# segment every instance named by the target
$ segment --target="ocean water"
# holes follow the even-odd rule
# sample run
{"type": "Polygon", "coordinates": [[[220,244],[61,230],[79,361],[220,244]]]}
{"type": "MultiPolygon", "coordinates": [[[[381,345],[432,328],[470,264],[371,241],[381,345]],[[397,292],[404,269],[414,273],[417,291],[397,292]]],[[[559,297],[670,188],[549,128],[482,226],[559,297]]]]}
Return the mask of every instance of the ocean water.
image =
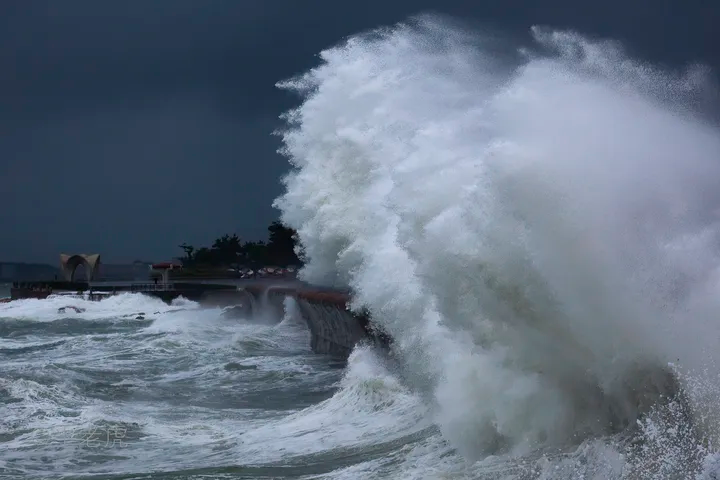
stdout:
{"type": "Polygon", "coordinates": [[[680,71],[667,71],[628,56],[617,42],[588,39],[577,33],[532,28],[532,40],[523,45],[443,17],[422,16],[396,26],[358,35],[320,53],[319,66],[278,86],[298,95],[300,104],[284,116],[283,151],[294,169],[284,178],[285,192],[275,202],[285,222],[298,230],[308,262],[300,277],[313,283],[351,286],[356,307],[363,307],[394,338],[399,377],[420,398],[439,433],[411,465],[395,474],[407,479],[467,476],[471,478],[717,478],[720,423],[720,268],[720,134],[717,125],[717,87],[705,68],[694,64],[680,71]]]}
{"type": "Polygon", "coordinates": [[[221,309],[205,309],[182,298],[171,305],[137,294],[126,294],[98,302],[61,298],[17,301],[0,306],[0,479],[81,478],[152,478],[175,479],[216,478],[316,478],[323,475],[341,476],[344,467],[390,462],[401,450],[432,435],[433,427],[424,416],[421,401],[392,375],[384,356],[366,348],[358,348],[348,362],[310,353],[307,327],[294,313],[294,303],[289,300],[285,318],[270,319],[225,318],[221,309]],[[72,305],[85,311],[58,314],[59,308],[72,305]]]}
{"type": "Polygon", "coordinates": [[[319,284],[353,288],[355,308],[365,308],[394,339],[392,352],[359,344],[346,361],[311,353],[308,329],[289,298],[282,317],[227,318],[222,311],[179,299],[172,306],[132,293],[97,302],[51,298],[0,304],[0,478],[185,479],[215,478],[378,479],[720,479],[720,370],[719,221],[720,135],[705,119],[713,88],[701,67],[670,73],[627,57],[616,43],[591,41],[575,33],[533,29],[534,44],[514,45],[440,17],[420,17],[401,25],[359,35],[321,53],[319,67],[279,85],[299,93],[299,107],[285,115],[284,150],[294,170],[284,179],[286,190],[275,202],[285,222],[298,229],[308,260],[301,279],[319,284]],[[59,313],[68,304],[84,310],[59,313]]]}

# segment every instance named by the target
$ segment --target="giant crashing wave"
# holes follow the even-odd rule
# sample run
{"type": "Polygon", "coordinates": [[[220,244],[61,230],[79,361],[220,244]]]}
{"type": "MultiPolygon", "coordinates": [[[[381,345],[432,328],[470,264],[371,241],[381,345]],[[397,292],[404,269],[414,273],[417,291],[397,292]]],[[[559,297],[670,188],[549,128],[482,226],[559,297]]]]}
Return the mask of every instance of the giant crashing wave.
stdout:
{"type": "Polygon", "coordinates": [[[640,470],[651,460],[650,426],[662,425],[677,432],[677,447],[699,470],[718,434],[719,383],[717,365],[719,290],[720,135],[695,109],[712,87],[704,69],[694,66],[681,73],[667,72],[628,57],[617,43],[592,41],[574,33],[533,28],[534,48],[512,51],[487,36],[445,18],[422,16],[400,25],[359,35],[321,53],[321,65],[279,85],[302,95],[303,104],[284,115],[283,150],[294,169],[284,180],[286,191],[275,203],[287,224],[298,230],[307,263],[300,276],[313,283],[351,287],[355,308],[365,308],[394,339],[405,381],[426,397],[443,434],[468,460],[502,452],[522,453],[545,448],[558,448],[609,435],[627,442],[640,470]]]}

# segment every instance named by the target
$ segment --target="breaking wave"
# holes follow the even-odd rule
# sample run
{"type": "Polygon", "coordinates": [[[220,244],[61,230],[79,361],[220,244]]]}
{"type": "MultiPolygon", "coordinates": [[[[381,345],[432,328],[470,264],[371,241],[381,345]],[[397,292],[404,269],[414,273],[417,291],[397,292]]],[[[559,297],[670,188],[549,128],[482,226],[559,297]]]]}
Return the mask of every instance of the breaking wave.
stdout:
{"type": "MultiPolygon", "coordinates": [[[[491,461],[493,455],[532,456],[534,452],[573,448],[575,461],[556,457],[548,471],[575,476],[578,457],[595,458],[595,474],[670,478],[707,473],[714,469],[720,384],[716,362],[720,327],[716,313],[720,306],[720,215],[720,134],[701,117],[698,107],[712,88],[700,66],[673,74],[627,57],[616,43],[592,41],[574,33],[532,29],[535,45],[518,53],[442,17],[421,17],[407,23],[357,36],[321,53],[321,65],[279,85],[302,95],[302,105],[286,114],[283,151],[295,168],[285,179],[286,192],[275,202],[286,223],[298,230],[308,264],[300,275],[309,282],[352,287],[355,307],[364,307],[394,337],[404,381],[423,397],[444,437],[465,459],[491,461]]],[[[542,463],[535,462],[535,474],[544,476],[542,463]]]]}

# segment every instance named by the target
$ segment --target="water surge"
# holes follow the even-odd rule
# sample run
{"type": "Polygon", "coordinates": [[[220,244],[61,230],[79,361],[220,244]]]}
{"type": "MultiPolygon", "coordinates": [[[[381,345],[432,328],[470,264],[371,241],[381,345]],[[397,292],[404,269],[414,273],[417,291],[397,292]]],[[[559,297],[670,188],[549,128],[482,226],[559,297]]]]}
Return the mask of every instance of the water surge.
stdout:
{"type": "MultiPolygon", "coordinates": [[[[628,57],[616,43],[592,41],[574,33],[533,28],[534,45],[518,50],[443,18],[421,17],[397,26],[359,35],[321,53],[319,66],[278,86],[301,94],[302,105],[286,114],[282,149],[294,168],[285,179],[286,192],[275,202],[285,222],[298,230],[308,260],[301,277],[313,283],[351,287],[356,308],[365,308],[394,339],[404,381],[425,399],[444,438],[467,459],[490,462],[495,454],[533,458],[537,451],[574,451],[598,477],[687,478],[711,473],[718,434],[718,343],[720,215],[720,134],[698,113],[699,102],[712,88],[700,67],[669,73],[628,57]]],[[[573,479],[578,467],[556,460],[550,470],[573,479]]]]}

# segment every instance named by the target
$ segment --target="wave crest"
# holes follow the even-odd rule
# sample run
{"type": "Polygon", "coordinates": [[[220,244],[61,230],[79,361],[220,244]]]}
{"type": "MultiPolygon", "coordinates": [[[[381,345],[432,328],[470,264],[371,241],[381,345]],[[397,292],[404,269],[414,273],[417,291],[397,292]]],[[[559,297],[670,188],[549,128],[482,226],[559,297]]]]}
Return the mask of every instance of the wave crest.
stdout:
{"type": "Polygon", "coordinates": [[[615,44],[589,41],[578,34],[534,29],[537,46],[556,53],[528,53],[517,63],[496,56],[482,38],[433,16],[357,37],[321,53],[322,64],[302,76],[279,84],[304,96],[303,105],[288,113],[283,150],[295,168],[285,179],[286,192],[275,202],[285,222],[298,230],[308,263],[301,275],[310,282],[349,285],[355,293],[355,305],[365,307],[395,339],[410,383],[432,400],[442,433],[468,458],[499,451],[576,443],[590,435],[610,434],[634,422],[663,396],[678,391],[666,364],[675,360],[690,370],[708,368],[720,331],[713,312],[717,312],[720,195],[715,187],[720,174],[720,135],[693,113],[692,101],[708,86],[699,68],[675,76],[628,59],[615,44]]]}

